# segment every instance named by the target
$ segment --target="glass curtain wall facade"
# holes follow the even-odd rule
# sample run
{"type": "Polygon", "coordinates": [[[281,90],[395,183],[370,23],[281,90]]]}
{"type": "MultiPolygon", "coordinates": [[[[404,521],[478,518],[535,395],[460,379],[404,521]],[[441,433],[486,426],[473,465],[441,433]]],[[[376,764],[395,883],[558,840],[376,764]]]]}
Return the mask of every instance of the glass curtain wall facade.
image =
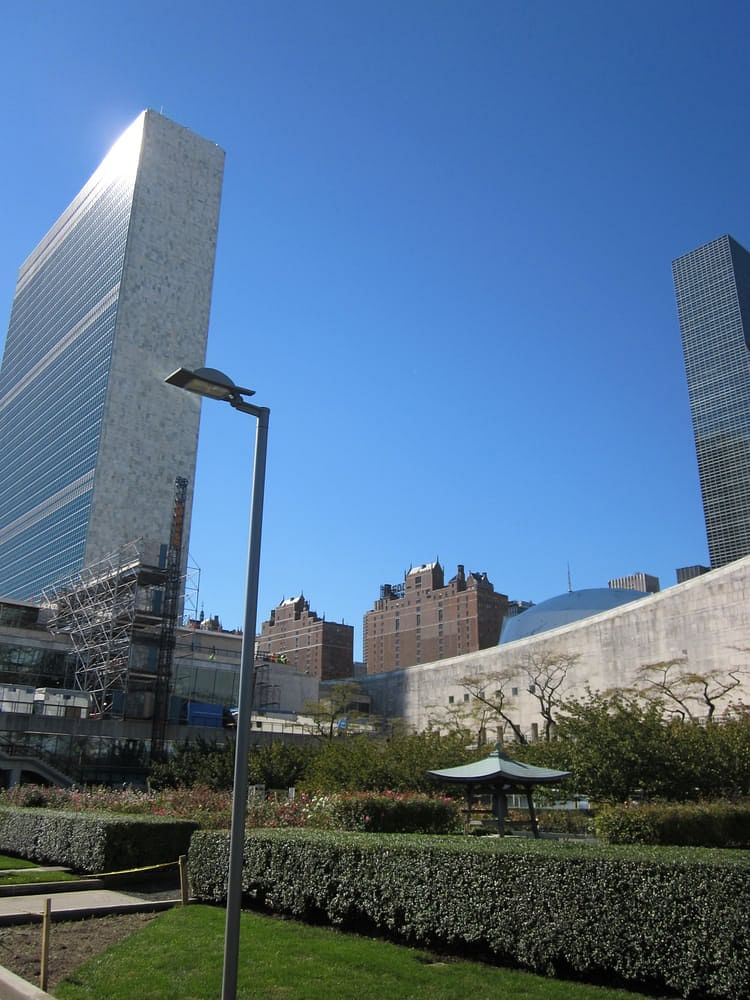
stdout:
{"type": "Polygon", "coordinates": [[[725,235],[673,261],[673,272],[681,330],[711,566],[715,568],[750,554],[750,253],[730,236],[725,235]]]}
{"type": "Polygon", "coordinates": [[[0,493],[0,594],[17,597],[82,565],[97,453],[115,329],[119,285],[122,272],[139,149],[133,127],[120,140],[95,176],[20,270],[0,374],[0,454],[4,456],[0,493]]]}
{"type": "MultiPolygon", "coordinates": [[[[122,135],[95,173],[20,269],[0,375],[0,596],[28,598],[139,537],[157,546],[168,540],[176,475],[193,480],[200,404],[185,404],[162,380],[179,365],[196,366],[204,362],[224,154],[218,147],[157,114],[147,110],[122,135]]],[[[193,490],[189,491],[186,532],[193,490]]]]}

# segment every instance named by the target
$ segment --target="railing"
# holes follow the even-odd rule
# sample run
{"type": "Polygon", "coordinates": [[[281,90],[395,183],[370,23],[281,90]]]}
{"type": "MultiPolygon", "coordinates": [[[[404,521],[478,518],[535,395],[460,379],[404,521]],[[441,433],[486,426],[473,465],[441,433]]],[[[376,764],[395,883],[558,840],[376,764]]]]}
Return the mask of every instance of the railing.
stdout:
{"type": "MultiPolygon", "coordinates": [[[[29,762],[27,766],[20,769],[31,771],[36,770],[39,775],[49,781],[62,786],[72,784],[75,779],[61,767],[61,763],[66,767],[70,762],[61,762],[58,756],[38,748],[32,748],[5,740],[0,740],[0,758],[5,757],[13,760],[29,762]]],[[[1,759],[0,761],[0,769],[3,769],[1,759]]]]}

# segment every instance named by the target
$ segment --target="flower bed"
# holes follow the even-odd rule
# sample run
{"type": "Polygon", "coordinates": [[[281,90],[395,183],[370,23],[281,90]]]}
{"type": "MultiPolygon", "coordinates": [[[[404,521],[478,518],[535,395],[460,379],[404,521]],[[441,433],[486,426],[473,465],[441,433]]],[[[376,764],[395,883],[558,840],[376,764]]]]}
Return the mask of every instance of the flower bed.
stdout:
{"type": "MultiPolygon", "coordinates": [[[[387,792],[383,793],[299,794],[292,800],[283,795],[251,797],[248,803],[247,824],[248,828],[294,828],[301,827],[378,832],[410,832],[441,833],[456,832],[460,827],[459,806],[451,799],[416,794],[387,792]]],[[[204,829],[226,829],[230,826],[231,796],[229,792],[213,790],[204,786],[148,792],[130,789],[118,790],[100,787],[76,790],[30,786],[19,786],[12,790],[0,793],[0,805],[55,809],[75,812],[92,811],[139,816],[168,817],[191,820],[204,829]]]]}

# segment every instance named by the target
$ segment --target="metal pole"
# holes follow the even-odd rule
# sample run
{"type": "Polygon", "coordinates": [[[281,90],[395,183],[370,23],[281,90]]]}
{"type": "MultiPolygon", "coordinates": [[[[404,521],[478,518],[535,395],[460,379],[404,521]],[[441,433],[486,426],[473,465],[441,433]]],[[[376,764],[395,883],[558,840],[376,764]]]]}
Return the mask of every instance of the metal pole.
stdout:
{"type": "Polygon", "coordinates": [[[224,955],[222,990],[222,1000],[236,1000],[242,890],[242,878],[248,782],[248,760],[254,681],[254,662],[260,556],[269,409],[253,406],[243,401],[231,404],[237,409],[255,415],[258,419],[256,436],[248,551],[245,615],[240,670],[240,683],[235,751],[224,955]]]}

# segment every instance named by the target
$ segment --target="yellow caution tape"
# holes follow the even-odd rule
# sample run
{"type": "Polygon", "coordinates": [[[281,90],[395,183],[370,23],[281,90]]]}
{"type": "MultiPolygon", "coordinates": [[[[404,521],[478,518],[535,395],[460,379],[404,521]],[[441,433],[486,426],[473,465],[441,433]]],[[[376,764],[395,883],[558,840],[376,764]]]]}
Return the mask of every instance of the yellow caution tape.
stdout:
{"type": "Polygon", "coordinates": [[[96,879],[122,875],[135,874],[169,868],[179,864],[179,861],[164,863],[137,868],[128,869],[119,871],[107,872],[99,874],[90,874],[81,876],[82,879],[96,879]]]}

